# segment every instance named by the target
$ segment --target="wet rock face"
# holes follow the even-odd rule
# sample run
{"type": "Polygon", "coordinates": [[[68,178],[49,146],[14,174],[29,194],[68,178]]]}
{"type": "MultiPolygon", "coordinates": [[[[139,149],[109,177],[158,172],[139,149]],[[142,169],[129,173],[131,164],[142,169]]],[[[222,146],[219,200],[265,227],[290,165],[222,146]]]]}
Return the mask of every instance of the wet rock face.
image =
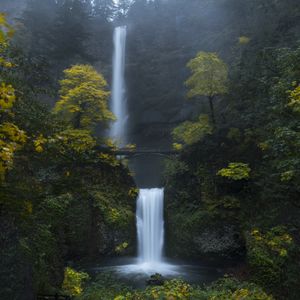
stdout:
{"type": "MultiPolygon", "coordinates": [[[[217,222],[213,224],[208,220],[203,219],[200,225],[199,221],[192,222],[192,226],[186,224],[174,211],[174,218],[170,217],[170,213],[167,214],[166,224],[167,232],[167,254],[173,257],[176,257],[184,259],[188,258],[199,259],[203,259],[211,261],[222,259],[232,259],[239,258],[244,256],[244,241],[238,228],[234,225],[227,225],[223,223],[217,222]],[[182,222],[178,222],[180,219],[182,222]]],[[[188,220],[194,217],[185,211],[184,215],[184,219],[188,220]]]]}
{"type": "Polygon", "coordinates": [[[206,229],[201,233],[193,238],[193,242],[196,249],[199,254],[210,255],[216,255],[224,257],[229,256],[237,255],[242,249],[243,242],[237,229],[233,226],[225,226],[220,228],[210,228],[206,229]]]}
{"type": "Polygon", "coordinates": [[[97,249],[96,250],[98,256],[115,256],[116,254],[121,255],[133,255],[135,251],[135,243],[136,245],[135,236],[135,223],[131,222],[127,227],[122,230],[113,230],[108,226],[101,221],[98,225],[97,234],[96,232],[97,238],[95,245],[97,249]]]}

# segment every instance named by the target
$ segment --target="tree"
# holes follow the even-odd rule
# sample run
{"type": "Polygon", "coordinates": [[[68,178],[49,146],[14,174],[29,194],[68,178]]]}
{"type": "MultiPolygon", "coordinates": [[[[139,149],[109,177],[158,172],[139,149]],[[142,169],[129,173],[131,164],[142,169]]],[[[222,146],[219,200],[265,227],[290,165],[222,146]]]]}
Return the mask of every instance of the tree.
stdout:
{"type": "Polygon", "coordinates": [[[186,121],[181,124],[175,128],[174,129],[172,133],[173,137],[176,142],[174,145],[173,145],[175,149],[181,149],[183,145],[180,143],[184,143],[186,145],[191,145],[196,143],[202,139],[207,135],[212,133],[212,126],[210,125],[209,118],[207,115],[200,115],[197,121],[193,122],[190,121],[186,121]]]}
{"type": "Polygon", "coordinates": [[[5,56],[5,51],[6,51],[9,44],[9,41],[12,36],[14,32],[13,28],[10,25],[7,21],[7,20],[4,13],[0,13],[0,67],[11,67],[11,63],[9,62],[5,56]]]}
{"type": "MultiPolygon", "coordinates": [[[[15,152],[21,148],[25,144],[27,137],[25,132],[19,128],[16,124],[12,123],[12,115],[13,117],[12,109],[16,100],[16,92],[13,86],[2,81],[2,74],[0,74],[0,145],[0,182],[4,180],[7,171],[12,168],[14,156],[15,152]]],[[[2,72],[6,69],[10,69],[13,65],[6,55],[6,51],[9,46],[10,40],[13,34],[13,28],[8,23],[4,14],[0,12],[0,67],[2,67],[2,72]]]]}
{"type": "Polygon", "coordinates": [[[65,119],[67,121],[71,123],[75,129],[93,129],[95,125],[99,122],[106,124],[108,120],[114,120],[114,115],[108,110],[108,98],[110,93],[106,89],[107,83],[103,76],[95,70],[92,66],[86,65],[75,65],[64,71],[65,77],[64,79],[60,81],[61,86],[60,93],[60,98],[55,107],[54,112],[62,115],[65,119]]]}
{"type": "Polygon", "coordinates": [[[203,52],[199,52],[195,58],[189,61],[187,67],[191,70],[192,74],[186,82],[186,84],[190,89],[188,93],[188,97],[191,98],[197,96],[204,96],[208,97],[210,108],[212,121],[215,125],[215,119],[214,106],[213,101],[216,96],[225,94],[227,91],[227,84],[228,72],[227,65],[220,59],[216,53],[203,52]]]}

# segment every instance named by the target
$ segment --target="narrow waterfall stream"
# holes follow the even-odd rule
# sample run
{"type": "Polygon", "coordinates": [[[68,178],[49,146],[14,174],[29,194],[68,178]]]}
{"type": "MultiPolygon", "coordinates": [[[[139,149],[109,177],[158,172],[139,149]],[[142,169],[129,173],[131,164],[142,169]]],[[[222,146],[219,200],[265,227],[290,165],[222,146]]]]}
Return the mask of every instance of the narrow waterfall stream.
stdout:
{"type": "Polygon", "coordinates": [[[163,211],[164,189],[154,188],[152,189],[142,189],[140,190],[137,202],[137,216],[136,214],[137,222],[138,244],[138,257],[140,262],[151,265],[158,264],[162,262],[162,255],[164,240],[164,228],[163,211]]]}
{"type": "Polygon", "coordinates": [[[125,78],[124,80],[125,73],[126,38],[127,32],[126,26],[115,27],[114,34],[114,44],[113,67],[113,72],[111,106],[111,111],[113,112],[117,119],[112,125],[110,129],[109,136],[121,146],[124,146],[126,143],[126,135],[127,121],[128,117],[127,112],[125,92],[125,78]]]}
{"type": "MultiPolygon", "coordinates": [[[[162,257],[164,238],[163,204],[164,196],[164,190],[161,188],[152,188],[150,189],[141,189],[137,201],[137,216],[136,214],[137,224],[138,252],[138,263],[134,266],[144,271],[154,272],[158,266],[163,267],[162,257]]],[[[117,118],[110,128],[109,136],[121,146],[126,145],[127,139],[127,121],[128,117],[126,104],[125,89],[125,67],[126,45],[126,37],[127,31],[126,26],[115,27],[114,34],[113,77],[112,88],[111,109],[117,118]]]]}

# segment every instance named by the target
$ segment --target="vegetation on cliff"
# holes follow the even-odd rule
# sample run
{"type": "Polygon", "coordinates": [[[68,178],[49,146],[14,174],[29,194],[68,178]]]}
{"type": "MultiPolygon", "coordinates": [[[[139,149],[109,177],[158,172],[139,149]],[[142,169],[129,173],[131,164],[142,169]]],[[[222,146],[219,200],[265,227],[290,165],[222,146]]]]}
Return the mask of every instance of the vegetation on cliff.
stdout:
{"type": "Polygon", "coordinates": [[[300,10],[298,0],[163,0],[121,0],[118,6],[113,0],[1,0],[0,11],[5,8],[10,14],[0,13],[0,241],[1,245],[0,282],[1,299],[34,299],[38,293],[63,293],[85,300],[102,299],[224,299],[298,300],[300,293],[300,151],[299,117],[300,107],[300,10]],[[112,49],[112,29],[117,24],[128,24],[126,80],[132,142],[165,148],[173,146],[180,154],[166,160],[165,174],[167,254],[177,257],[241,262],[239,266],[228,271],[232,274],[207,287],[196,287],[180,280],[167,281],[162,285],[136,291],[107,276],[92,279],[73,263],[116,255],[133,253],[135,245],[135,200],[137,191],[129,170],[113,155],[97,146],[111,146],[104,136],[104,129],[115,118],[108,107],[112,49]]]}
{"type": "Polygon", "coordinates": [[[93,133],[91,125],[100,120],[112,119],[112,115],[107,108],[108,92],[96,88],[105,86],[105,79],[90,66],[75,66],[65,72],[67,76],[62,82],[62,95],[64,103],[58,102],[57,112],[66,111],[70,114],[81,113],[80,126],[70,118],[55,115],[38,101],[39,91],[38,87],[28,87],[25,78],[33,72],[35,66],[28,62],[28,57],[11,43],[11,32],[5,18],[1,13],[0,24],[1,73],[0,128],[0,156],[1,256],[1,267],[0,278],[1,299],[34,299],[37,293],[54,293],[61,290],[66,265],[72,261],[88,260],[111,255],[118,255],[122,252],[134,251],[135,220],[134,216],[136,192],[134,182],[127,169],[120,164],[114,157],[96,150],[96,143],[103,143],[103,139],[98,139],[93,133]],[[76,103],[84,104],[78,113],[76,103]]]}

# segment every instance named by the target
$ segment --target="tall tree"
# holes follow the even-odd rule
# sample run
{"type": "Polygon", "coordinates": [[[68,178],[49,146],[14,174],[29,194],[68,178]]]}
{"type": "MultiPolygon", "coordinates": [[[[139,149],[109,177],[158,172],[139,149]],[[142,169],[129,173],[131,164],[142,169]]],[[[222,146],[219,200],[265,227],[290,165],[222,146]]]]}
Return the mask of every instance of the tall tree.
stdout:
{"type": "Polygon", "coordinates": [[[197,96],[205,96],[208,98],[210,107],[212,121],[214,125],[216,122],[215,118],[214,105],[213,101],[216,96],[221,95],[227,93],[227,84],[228,74],[227,65],[219,58],[217,54],[213,53],[203,52],[199,52],[195,58],[189,61],[187,65],[190,70],[191,70],[192,74],[186,82],[186,84],[190,89],[188,93],[188,97],[191,98],[197,96]]]}
{"type": "Polygon", "coordinates": [[[88,65],[76,65],[64,71],[65,77],[60,83],[61,85],[60,94],[61,96],[54,109],[55,112],[64,116],[65,120],[71,123],[75,129],[93,129],[95,125],[99,122],[106,124],[109,120],[113,120],[115,118],[108,108],[108,98],[110,93],[106,89],[107,83],[101,73],[99,73],[92,67],[88,65]]]}

